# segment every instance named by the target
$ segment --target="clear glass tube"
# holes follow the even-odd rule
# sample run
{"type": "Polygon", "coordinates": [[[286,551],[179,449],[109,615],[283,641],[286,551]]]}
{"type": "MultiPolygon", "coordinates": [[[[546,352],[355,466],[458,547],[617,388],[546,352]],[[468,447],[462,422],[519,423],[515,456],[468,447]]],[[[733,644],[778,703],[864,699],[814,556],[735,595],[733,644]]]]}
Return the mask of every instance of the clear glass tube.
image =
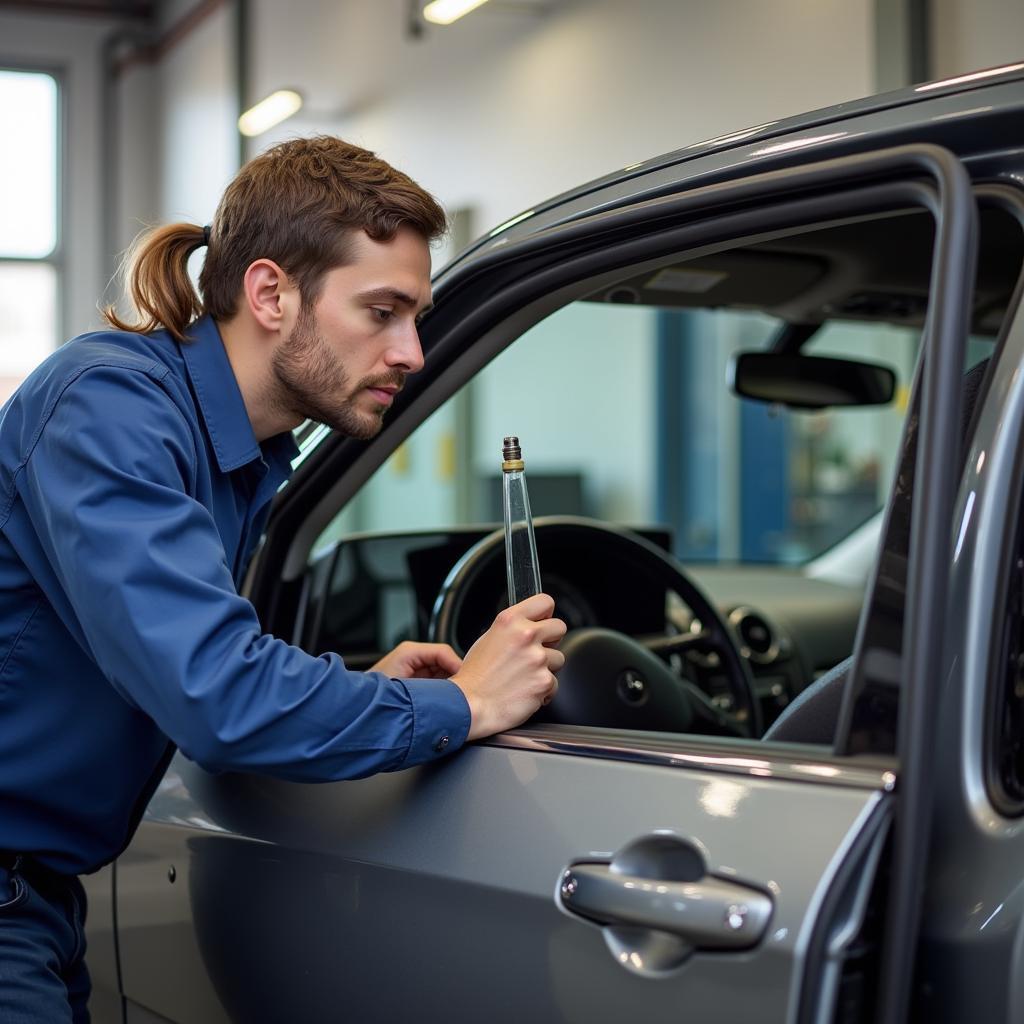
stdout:
{"type": "Polygon", "coordinates": [[[503,449],[503,507],[509,604],[515,604],[541,591],[539,568],[534,531],[523,464],[517,438],[507,437],[503,449]]]}

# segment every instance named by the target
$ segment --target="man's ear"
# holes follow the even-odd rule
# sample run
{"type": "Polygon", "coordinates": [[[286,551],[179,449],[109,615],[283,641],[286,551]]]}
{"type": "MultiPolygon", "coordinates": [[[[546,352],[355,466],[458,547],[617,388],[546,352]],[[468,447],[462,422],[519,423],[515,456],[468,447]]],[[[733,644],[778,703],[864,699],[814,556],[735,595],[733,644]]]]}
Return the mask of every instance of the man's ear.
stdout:
{"type": "Polygon", "coordinates": [[[264,330],[274,333],[290,330],[294,321],[298,298],[297,290],[280,266],[270,259],[259,259],[250,264],[245,273],[243,280],[244,299],[252,316],[264,330]]]}

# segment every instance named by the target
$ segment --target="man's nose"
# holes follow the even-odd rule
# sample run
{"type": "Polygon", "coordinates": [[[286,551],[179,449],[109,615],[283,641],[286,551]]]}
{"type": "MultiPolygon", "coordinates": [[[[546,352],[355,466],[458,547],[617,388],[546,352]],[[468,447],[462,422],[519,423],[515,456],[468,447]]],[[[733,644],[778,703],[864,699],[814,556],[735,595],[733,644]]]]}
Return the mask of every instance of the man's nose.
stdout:
{"type": "Polygon", "coordinates": [[[389,366],[405,369],[408,373],[415,373],[422,369],[424,362],[424,358],[416,325],[412,324],[394,339],[386,354],[385,359],[389,366]]]}

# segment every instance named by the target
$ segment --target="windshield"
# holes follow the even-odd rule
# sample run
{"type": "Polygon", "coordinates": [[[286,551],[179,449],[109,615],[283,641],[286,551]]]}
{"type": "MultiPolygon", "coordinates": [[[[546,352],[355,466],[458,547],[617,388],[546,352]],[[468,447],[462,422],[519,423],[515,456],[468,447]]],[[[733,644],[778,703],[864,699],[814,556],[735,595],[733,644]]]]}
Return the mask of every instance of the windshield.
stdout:
{"type": "Polygon", "coordinates": [[[785,323],[764,314],[731,310],[681,310],[614,302],[578,301],[556,312],[523,335],[423,424],[387,461],[320,539],[319,548],[352,531],[418,530],[501,523],[500,463],[502,437],[516,433],[522,442],[533,513],[582,515],[635,527],[657,526],[667,531],[674,554],[690,562],[800,564],[831,547],[876,513],[886,503],[921,331],[873,322],[832,321],[822,326],[803,349],[810,354],[845,356],[887,365],[897,376],[895,400],[884,406],[799,412],[736,397],[727,386],[727,368],[733,352],[768,348],[785,323]]]}

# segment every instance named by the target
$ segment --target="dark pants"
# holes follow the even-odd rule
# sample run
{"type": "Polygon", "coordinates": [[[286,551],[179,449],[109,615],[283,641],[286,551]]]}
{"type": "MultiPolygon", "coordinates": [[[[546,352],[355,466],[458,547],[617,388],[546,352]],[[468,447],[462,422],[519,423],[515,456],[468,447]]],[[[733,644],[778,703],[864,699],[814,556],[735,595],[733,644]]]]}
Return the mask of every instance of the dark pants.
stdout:
{"type": "Polygon", "coordinates": [[[77,878],[54,874],[31,863],[8,861],[0,864],[0,1021],[4,1024],[88,1024],[89,975],[84,960],[85,944],[84,927],[86,903],[83,887],[77,878]]]}

